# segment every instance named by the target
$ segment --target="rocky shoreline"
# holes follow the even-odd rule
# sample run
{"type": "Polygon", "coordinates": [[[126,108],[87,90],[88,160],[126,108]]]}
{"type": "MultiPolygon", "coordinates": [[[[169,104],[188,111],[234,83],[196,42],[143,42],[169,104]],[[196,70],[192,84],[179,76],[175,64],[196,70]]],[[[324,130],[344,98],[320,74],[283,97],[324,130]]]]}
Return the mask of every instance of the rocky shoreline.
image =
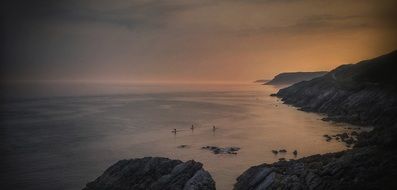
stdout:
{"type": "Polygon", "coordinates": [[[274,96],[281,98],[284,103],[292,105],[303,111],[322,113],[328,116],[324,120],[328,121],[345,122],[363,126],[375,126],[373,127],[392,125],[397,122],[397,76],[393,73],[397,68],[396,64],[397,60],[397,50],[386,55],[370,60],[363,61],[356,64],[344,65],[340,66],[332,71],[321,77],[316,78],[309,81],[303,81],[282,89],[274,96]]]}
{"type": "Polygon", "coordinates": [[[329,135],[327,134],[323,135],[323,136],[327,142],[331,142],[329,141],[334,140],[345,143],[346,147],[350,148],[351,147],[358,142],[358,137],[360,133],[356,131],[352,131],[354,132],[346,133],[348,132],[333,135],[329,135]]]}
{"type": "Polygon", "coordinates": [[[239,176],[234,187],[235,190],[264,189],[382,189],[397,189],[397,159],[396,141],[397,133],[397,78],[392,72],[397,59],[397,50],[391,53],[371,60],[367,60],[353,65],[344,65],[330,72],[324,76],[308,81],[301,82],[280,90],[277,94],[271,95],[281,98],[284,103],[295,106],[304,111],[323,113],[329,116],[325,119],[340,122],[346,122],[358,125],[376,127],[370,132],[356,133],[352,134],[324,135],[327,141],[337,139],[349,145],[355,144],[354,148],[341,152],[310,156],[296,160],[282,161],[271,164],[264,164],[252,167],[239,176]]]}

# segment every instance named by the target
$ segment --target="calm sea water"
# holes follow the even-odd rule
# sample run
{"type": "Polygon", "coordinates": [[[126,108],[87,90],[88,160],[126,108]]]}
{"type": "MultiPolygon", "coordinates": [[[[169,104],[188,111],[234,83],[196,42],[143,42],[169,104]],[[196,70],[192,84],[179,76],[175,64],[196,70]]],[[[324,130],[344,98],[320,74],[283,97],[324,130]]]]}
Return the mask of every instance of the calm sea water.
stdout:
{"type": "Polygon", "coordinates": [[[291,152],[296,149],[299,153],[297,158],[315,154],[339,151],[346,148],[342,143],[332,141],[327,143],[322,136],[326,134],[336,134],[347,130],[348,125],[323,122],[318,114],[302,112],[283,104],[277,99],[268,95],[278,90],[274,87],[255,84],[221,85],[107,85],[98,86],[85,85],[26,87],[6,91],[1,106],[1,180],[2,186],[14,189],[81,189],[88,182],[93,180],[117,160],[150,156],[162,156],[186,161],[192,159],[201,162],[214,178],[218,189],[231,189],[237,176],[250,167],[264,162],[271,163],[282,157],[289,159],[294,157],[291,152]],[[237,155],[216,155],[200,148],[207,145],[224,147],[233,146],[242,148],[237,155]],[[288,153],[275,156],[271,153],[271,149],[287,149],[288,153]],[[170,131],[175,128],[180,131],[175,135],[170,131]],[[176,148],[180,145],[189,145],[189,148],[176,148]],[[194,131],[189,130],[193,123],[196,127],[194,131]],[[214,124],[218,128],[215,132],[211,131],[214,124]]]}

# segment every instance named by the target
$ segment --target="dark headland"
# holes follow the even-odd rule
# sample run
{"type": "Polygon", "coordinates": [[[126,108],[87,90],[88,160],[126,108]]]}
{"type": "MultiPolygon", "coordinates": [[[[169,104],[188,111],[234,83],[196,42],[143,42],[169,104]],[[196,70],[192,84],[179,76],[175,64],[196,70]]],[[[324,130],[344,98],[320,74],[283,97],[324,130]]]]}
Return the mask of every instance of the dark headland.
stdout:
{"type": "Polygon", "coordinates": [[[320,77],[326,74],[328,72],[324,71],[320,71],[316,72],[289,72],[281,73],[275,76],[273,79],[269,81],[264,83],[266,85],[290,85],[298,82],[310,80],[314,78],[320,77]]]}
{"type": "Polygon", "coordinates": [[[365,126],[369,125],[375,128],[369,133],[361,133],[358,138],[358,142],[353,149],[335,153],[311,156],[296,160],[286,161],[281,161],[271,164],[264,164],[252,167],[243,173],[237,180],[235,190],[262,189],[397,189],[397,153],[396,149],[397,137],[397,50],[388,54],[369,60],[362,61],[356,64],[343,65],[320,77],[307,81],[300,82],[289,87],[280,90],[276,95],[286,103],[300,108],[301,110],[326,114],[328,116],[327,120],[346,122],[365,126]]]}

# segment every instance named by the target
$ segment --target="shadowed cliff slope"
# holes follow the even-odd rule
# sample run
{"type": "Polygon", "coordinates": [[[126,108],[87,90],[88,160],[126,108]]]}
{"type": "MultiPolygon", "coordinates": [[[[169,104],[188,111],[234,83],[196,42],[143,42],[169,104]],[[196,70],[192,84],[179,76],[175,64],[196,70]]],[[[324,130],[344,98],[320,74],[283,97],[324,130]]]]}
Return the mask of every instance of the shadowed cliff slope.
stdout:
{"type": "Polygon", "coordinates": [[[329,119],[339,121],[343,121],[360,125],[371,125],[375,126],[390,125],[396,122],[397,108],[397,50],[388,54],[373,59],[360,62],[356,64],[343,65],[335,69],[323,76],[309,81],[303,81],[286,88],[280,90],[277,94],[286,104],[291,104],[303,110],[324,113],[328,115],[329,119]]]}

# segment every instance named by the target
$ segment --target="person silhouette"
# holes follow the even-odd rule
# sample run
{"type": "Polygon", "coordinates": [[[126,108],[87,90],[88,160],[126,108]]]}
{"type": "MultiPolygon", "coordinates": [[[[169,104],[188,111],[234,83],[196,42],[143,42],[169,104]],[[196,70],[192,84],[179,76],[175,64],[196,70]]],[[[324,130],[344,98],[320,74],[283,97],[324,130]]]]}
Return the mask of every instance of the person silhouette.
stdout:
{"type": "Polygon", "coordinates": [[[194,129],[194,125],[192,125],[191,128],[192,132],[194,129]]]}

